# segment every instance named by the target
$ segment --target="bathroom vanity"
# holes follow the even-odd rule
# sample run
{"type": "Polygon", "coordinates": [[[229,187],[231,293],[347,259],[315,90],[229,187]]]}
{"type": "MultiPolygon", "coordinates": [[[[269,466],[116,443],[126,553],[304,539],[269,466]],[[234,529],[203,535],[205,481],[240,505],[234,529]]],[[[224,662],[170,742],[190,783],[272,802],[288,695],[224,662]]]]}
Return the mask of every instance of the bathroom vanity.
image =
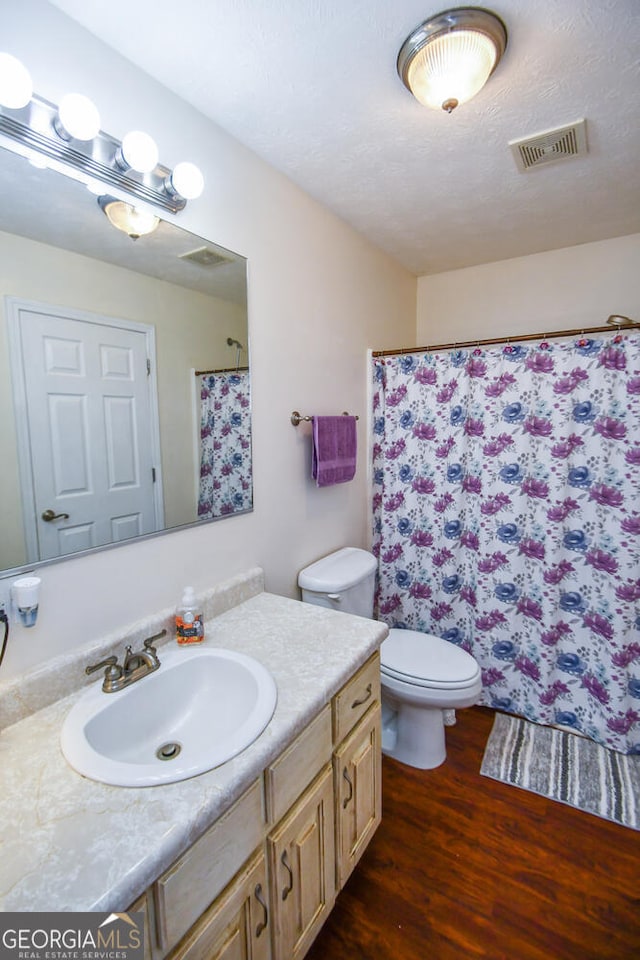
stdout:
{"type": "MultiPolygon", "coordinates": [[[[284,960],[303,957],[381,820],[381,784],[379,646],[387,633],[385,625],[261,592],[261,572],[251,571],[247,582],[238,577],[229,587],[239,602],[220,613],[219,587],[209,606],[206,643],[250,654],[270,669],[278,688],[278,702],[272,720],[257,740],[237,757],[197,778],[156,787],[120,788],[84,779],[67,766],[59,747],[60,725],[80,694],[77,690],[8,726],[0,735],[0,754],[3,758],[2,843],[0,850],[0,907],[5,910],[142,912],[147,958],[244,958],[284,960]]],[[[155,632],[162,618],[144,627],[155,632]]]]}

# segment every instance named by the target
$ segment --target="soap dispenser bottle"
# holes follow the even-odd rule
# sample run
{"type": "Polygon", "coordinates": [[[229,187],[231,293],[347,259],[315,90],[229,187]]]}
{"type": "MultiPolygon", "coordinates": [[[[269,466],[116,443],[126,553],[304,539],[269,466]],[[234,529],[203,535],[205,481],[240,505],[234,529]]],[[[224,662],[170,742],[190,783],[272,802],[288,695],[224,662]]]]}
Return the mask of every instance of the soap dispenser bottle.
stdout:
{"type": "Polygon", "coordinates": [[[198,611],[193,587],[189,586],[184,589],[182,598],[176,612],[176,641],[180,644],[198,643],[204,640],[204,629],[202,613],[198,611]]]}

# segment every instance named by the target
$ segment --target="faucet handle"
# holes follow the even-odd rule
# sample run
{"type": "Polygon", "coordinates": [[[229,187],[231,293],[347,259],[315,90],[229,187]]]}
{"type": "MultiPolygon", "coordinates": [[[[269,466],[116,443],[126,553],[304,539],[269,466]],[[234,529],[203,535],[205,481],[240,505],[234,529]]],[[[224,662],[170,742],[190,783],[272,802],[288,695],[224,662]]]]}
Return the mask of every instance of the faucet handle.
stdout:
{"type": "Polygon", "coordinates": [[[152,653],[156,653],[155,642],[165,636],[167,631],[164,628],[162,631],[155,635],[151,637],[144,640],[143,646],[152,653]]]}
{"type": "Polygon", "coordinates": [[[92,665],[88,665],[85,669],[87,675],[91,674],[103,667],[107,667],[106,675],[114,676],[113,675],[115,671],[119,677],[121,669],[118,665],[116,656],[112,655],[97,663],[92,665]]]}

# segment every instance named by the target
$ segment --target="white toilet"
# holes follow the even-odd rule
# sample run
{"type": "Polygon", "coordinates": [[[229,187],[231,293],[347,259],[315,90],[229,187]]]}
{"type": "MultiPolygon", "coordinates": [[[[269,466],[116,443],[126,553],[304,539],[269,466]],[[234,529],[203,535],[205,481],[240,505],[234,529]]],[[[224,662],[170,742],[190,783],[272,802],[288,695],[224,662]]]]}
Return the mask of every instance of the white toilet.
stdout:
{"type": "MultiPolygon", "coordinates": [[[[422,769],[433,769],[446,760],[444,712],[471,706],[478,701],[482,689],[480,668],[474,658],[464,650],[438,637],[416,631],[393,628],[381,646],[382,719],[383,723],[382,749],[384,753],[408,765],[422,769]]],[[[298,579],[303,601],[368,618],[372,618],[377,560],[370,552],[356,548],[343,548],[302,569],[298,579]]]]}

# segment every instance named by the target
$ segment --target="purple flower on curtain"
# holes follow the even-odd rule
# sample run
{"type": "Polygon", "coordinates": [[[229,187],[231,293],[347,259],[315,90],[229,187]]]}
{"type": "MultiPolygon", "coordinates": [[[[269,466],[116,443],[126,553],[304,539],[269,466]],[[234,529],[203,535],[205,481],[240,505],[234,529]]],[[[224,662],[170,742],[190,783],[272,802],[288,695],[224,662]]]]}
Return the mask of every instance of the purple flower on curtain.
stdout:
{"type": "Polygon", "coordinates": [[[535,662],[525,656],[520,656],[515,658],[514,665],[515,669],[536,682],[540,682],[540,671],[535,662]]]}
{"type": "Polygon", "coordinates": [[[532,436],[537,437],[549,437],[552,431],[552,426],[548,419],[535,416],[530,416],[524,421],[523,428],[524,432],[528,433],[532,436]]]}
{"type": "Polygon", "coordinates": [[[640,535],[640,517],[636,516],[632,516],[624,519],[621,523],[621,527],[624,532],[634,536],[640,535]]]}
{"type": "Polygon", "coordinates": [[[602,436],[606,439],[615,440],[620,440],[624,439],[627,433],[626,426],[622,422],[611,417],[602,417],[595,422],[594,427],[594,431],[602,436]]]}
{"type": "Polygon", "coordinates": [[[550,567],[543,572],[543,578],[546,584],[556,585],[576,570],[573,564],[567,561],[560,561],[557,565],[550,567]]]}
{"type": "Polygon", "coordinates": [[[432,424],[422,423],[417,423],[413,429],[413,436],[420,440],[433,440],[436,436],[436,429],[432,424]]]}
{"type": "Polygon", "coordinates": [[[513,438],[507,434],[503,433],[496,437],[492,437],[490,441],[483,446],[483,453],[487,456],[494,456],[499,455],[515,443],[514,442],[513,438]]]}
{"type": "MultiPolygon", "coordinates": [[[[539,700],[541,704],[552,705],[559,697],[569,693],[569,687],[561,681],[555,681],[544,691],[539,696],[539,700]]],[[[558,720],[557,722],[562,722],[558,720]]]]}
{"type": "Polygon", "coordinates": [[[392,460],[396,459],[404,453],[406,449],[406,442],[404,438],[400,438],[388,447],[385,453],[385,458],[388,460],[392,460]]]}
{"type": "Polygon", "coordinates": [[[479,419],[470,417],[466,421],[463,428],[465,435],[473,437],[480,437],[484,435],[484,423],[479,419]]]}
{"type": "Polygon", "coordinates": [[[430,367],[419,367],[415,372],[414,377],[415,381],[424,385],[436,385],[436,370],[430,367]]]}
{"type": "Polygon", "coordinates": [[[575,449],[581,446],[584,446],[584,441],[578,435],[572,434],[565,439],[563,439],[551,446],[551,455],[559,459],[565,459],[573,453],[575,449]]]}
{"type": "Polygon", "coordinates": [[[448,437],[444,443],[439,445],[436,449],[436,456],[441,459],[448,457],[451,451],[455,446],[455,439],[452,437],[448,437]]]}
{"type": "Polygon", "coordinates": [[[572,634],[571,628],[564,621],[560,621],[547,631],[544,631],[541,635],[541,639],[544,644],[548,646],[554,646],[561,640],[572,634]]]}
{"type": "MultiPolygon", "coordinates": [[[[475,622],[477,628],[481,630],[492,630],[496,627],[507,623],[507,618],[502,612],[496,609],[492,609],[485,615],[477,618],[475,622]]],[[[514,650],[513,645],[509,640],[510,648],[514,650]]]]}
{"type": "Polygon", "coordinates": [[[528,356],[525,362],[526,368],[532,372],[545,374],[553,372],[554,368],[554,362],[551,356],[547,353],[540,353],[540,352],[528,356]]]}
{"type": "Polygon", "coordinates": [[[640,395],[640,377],[636,376],[629,379],[626,385],[626,390],[629,395],[640,395]]]}
{"type": "Polygon", "coordinates": [[[434,510],[441,514],[445,512],[454,502],[454,497],[450,493],[446,493],[434,502],[434,510]]]}
{"type": "Polygon", "coordinates": [[[530,538],[526,538],[521,540],[518,546],[518,553],[533,559],[542,561],[545,557],[545,547],[544,542],[537,541],[530,538]]]}
{"type": "Polygon", "coordinates": [[[398,491],[385,501],[384,508],[386,512],[395,512],[404,504],[405,500],[404,494],[402,491],[398,491]]]}
{"type": "Polygon", "coordinates": [[[477,599],[476,592],[473,588],[468,585],[462,585],[459,596],[463,600],[473,607],[477,607],[477,599]]]}
{"type": "Polygon", "coordinates": [[[415,582],[411,585],[409,593],[412,598],[421,600],[430,599],[432,595],[432,589],[427,583],[415,582]]]}
{"type": "Polygon", "coordinates": [[[593,696],[602,704],[607,704],[610,699],[610,695],[602,683],[595,676],[585,673],[582,677],[582,684],[589,692],[593,696]]]}
{"type": "Polygon", "coordinates": [[[583,621],[584,625],[592,631],[608,640],[613,639],[613,630],[610,622],[604,617],[594,611],[591,611],[584,616],[583,621]]]}
{"type": "Polygon", "coordinates": [[[478,564],[478,570],[482,573],[492,573],[509,563],[508,557],[504,553],[497,551],[492,554],[491,556],[481,559],[478,564]]]}
{"type": "Polygon", "coordinates": [[[412,484],[412,489],[417,493],[423,495],[428,495],[433,493],[435,489],[435,483],[432,478],[424,477],[416,477],[412,484]]]}
{"type": "Polygon", "coordinates": [[[616,596],[620,601],[633,603],[640,600],[640,581],[629,581],[625,584],[619,585],[616,589],[616,596]]]}
{"type": "Polygon", "coordinates": [[[518,612],[525,616],[538,621],[542,620],[542,609],[541,604],[529,597],[523,596],[518,600],[516,608],[518,612]]]}
{"type": "Polygon", "coordinates": [[[449,549],[446,548],[438,550],[433,556],[432,559],[433,564],[438,567],[444,566],[444,565],[452,560],[454,555],[449,549]]]}
{"type": "Polygon", "coordinates": [[[433,545],[434,540],[433,536],[429,531],[417,530],[412,534],[411,541],[412,545],[419,547],[429,547],[433,545]]]}
{"type": "MultiPolygon", "coordinates": [[[[624,716],[612,718],[607,721],[608,728],[613,732],[625,735],[629,733],[630,729],[640,720],[640,714],[633,710],[630,709],[626,711],[624,716]]],[[[638,751],[631,751],[636,753],[638,751]]]]}
{"type": "Polygon", "coordinates": [[[615,488],[602,484],[594,484],[590,489],[589,494],[589,498],[596,501],[598,503],[608,507],[619,507],[623,505],[624,501],[623,493],[615,488]]]}
{"type": "Polygon", "coordinates": [[[612,662],[619,667],[626,668],[632,663],[640,660],[640,643],[634,642],[625,647],[622,651],[615,653],[612,658],[612,662]]]}
{"type": "Polygon", "coordinates": [[[482,485],[481,478],[476,476],[467,476],[463,478],[462,485],[462,490],[468,493],[479,494],[482,492],[482,485]]]}
{"type": "Polygon", "coordinates": [[[504,672],[494,667],[490,668],[482,671],[482,681],[483,687],[489,687],[495,684],[502,682],[505,678],[504,672]]]}
{"type": "Polygon", "coordinates": [[[461,545],[473,551],[478,551],[479,547],[479,538],[477,534],[468,530],[464,530],[460,538],[461,545]]]}
{"type": "Polygon", "coordinates": [[[372,507],[375,514],[379,511],[382,504],[382,494],[378,492],[373,495],[372,502],[372,507]]]}
{"type": "Polygon", "coordinates": [[[626,367],[626,356],[623,349],[613,346],[608,346],[601,350],[598,360],[598,364],[610,370],[623,371],[626,367]]]}
{"type": "Polygon", "coordinates": [[[529,476],[522,482],[521,491],[531,498],[547,499],[549,494],[549,486],[545,481],[529,476]]]}
{"type": "Polygon", "coordinates": [[[489,398],[493,398],[501,396],[509,387],[516,383],[516,379],[511,373],[504,373],[492,381],[485,389],[485,395],[489,398]]]}
{"type": "Polygon", "coordinates": [[[431,607],[431,615],[434,621],[439,622],[450,615],[452,611],[451,605],[447,603],[438,603],[431,607]]]}
{"type": "Polygon", "coordinates": [[[597,570],[610,574],[615,574],[618,569],[618,561],[610,554],[598,549],[594,549],[587,552],[585,556],[586,562],[590,564],[597,570]]]}
{"type": "Polygon", "coordinates": [[[481,505],[481,513],[484,515],[494,515],[502,509],[511,505],[511,497],[508,495],[503,493],[499,493],[489,500],[484,501],[481,505]]]}
{"type": "Polygon", "coordinates": [[[385,616],[390,614],[401,606],[401,597],[397,594],[394,595],[380,603],[379,607],[381,615],[385,616]]]}
{"type": "Polygon", "coordinates": [[[628,465],[633,466],[640,466],[640,446],[635,446],[625,453],[625,460],[628,465]]]}
{"type": "Polygon", "coordinates": [[[394,563],[403,553],[403,547],[401,543],[397,543],[382,553],[381,557],[382,563],[394,563]]]}
{"type": "Polygon", "coordinates": [[[471,358],[466,365],[466,371],[470,378],[482,378],[485,376],[487,368],[485,363],[482,359],[476,358],[471,358]]]}
{"type": "Polygon", "coordinates": [[[388,406],[394,407],[400,404],[405,398],[407,394],[407,387],[404,385],[401,386],[387,395],[386,402],[388,406]]]}
{"type": "Polygon", "coordinates": [[[547,511],[547,518],[556,522],[563,522],[573,512],[580,508],[579,502],[571,498],[565,498],[562,502],[551,508],[547,511]]]}
{"type": "Polygon", "coordinates": [[[450,402],[456,391],[458,386],[458,380],[454,378],[444,385],[436,395],[437,401],[442,404],[450,402]]]}

